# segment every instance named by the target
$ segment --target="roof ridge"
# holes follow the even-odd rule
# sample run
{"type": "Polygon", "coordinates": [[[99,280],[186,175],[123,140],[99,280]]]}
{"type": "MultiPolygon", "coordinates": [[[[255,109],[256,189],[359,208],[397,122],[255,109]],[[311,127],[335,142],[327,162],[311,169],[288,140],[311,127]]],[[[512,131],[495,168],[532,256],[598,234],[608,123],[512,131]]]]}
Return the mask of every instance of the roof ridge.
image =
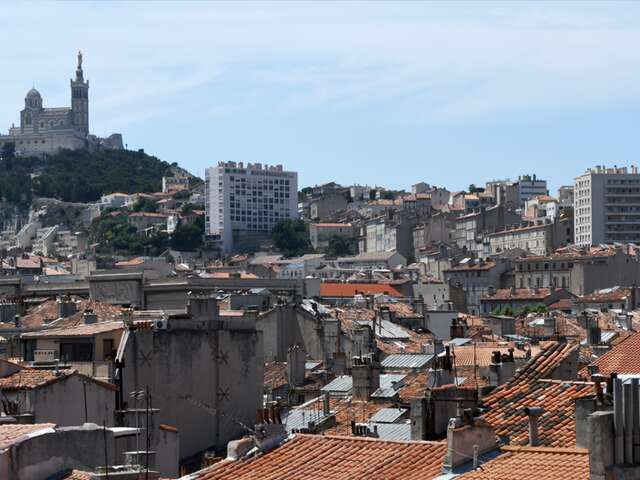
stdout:
{"type": "Polygon", "coordinates": [[[380,438],[364,437],[359,437],[343,435],[335,435],[331,434],[327,435],[321,435],[301,433],[297,433],[292,436],[295,437],[308,437],[312,439],[320,440],[322,438],[341,440],[348,440],[358,442],[375,442],[394,443],[414,445],[445,445],[447,441],[408,440],[389,440],[380,438]]]}
{"type": "Polygon", "coordinates": [[[506,452],[527,452],[550,453],[564,454],[585,455],[589,453],[589,449],[574,447],[576,448],[566,447],[556,447],[534,446],[524,445],[520,446],[516,445],[503,445],[500,449],[506,452]]]}

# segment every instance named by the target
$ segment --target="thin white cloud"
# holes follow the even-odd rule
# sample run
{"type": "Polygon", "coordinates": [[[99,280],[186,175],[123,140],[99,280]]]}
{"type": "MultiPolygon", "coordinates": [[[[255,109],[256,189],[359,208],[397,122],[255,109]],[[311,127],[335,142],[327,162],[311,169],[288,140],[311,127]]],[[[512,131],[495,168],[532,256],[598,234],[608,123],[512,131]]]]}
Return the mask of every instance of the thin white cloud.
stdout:
{"type": "MultiPolygon", "coordinates": [[[[451,123],[470,122],[529,109],[560,109],[636,103],[640,100],[640,51],[634,47],[640,42],[640,11],[632,4],[609,5],[537,3],[512,7],[503,4],[367,3],[274,3],[86,3],[10,5],[0,11],[0,41],[12,47],[0,50],[0,61],[11,73],[0,78],[0,120],[16,120],[24,91],[33,80],[44,87],[45,102],[62,101],[66,98],[66,79],[72,75],[75,49],[85,49],[87,74],[91,80],[94,112],[102,114],[131,110],[130,119],[140,118],[139,109],[145,108],[160,115],[187,115],[183,108],[198,109],[197,115],[237,113],[238,108],[255,109],[271,107],[270,95],[277,99],[277,110],[312,111],[329,106],[343,109],[413,97],[420,101],[402,110],[409,122],[451,123]],[[232,90],[235,84],[261,93],[237,93],[240,107],[215,94],[232,90]],[[202,95],[203,90],[211,92],[201,101],[184,101],[185,94],[202,95]]],[[[99,118],[94,119],[102,128],[113,123],[99,118]]]]}

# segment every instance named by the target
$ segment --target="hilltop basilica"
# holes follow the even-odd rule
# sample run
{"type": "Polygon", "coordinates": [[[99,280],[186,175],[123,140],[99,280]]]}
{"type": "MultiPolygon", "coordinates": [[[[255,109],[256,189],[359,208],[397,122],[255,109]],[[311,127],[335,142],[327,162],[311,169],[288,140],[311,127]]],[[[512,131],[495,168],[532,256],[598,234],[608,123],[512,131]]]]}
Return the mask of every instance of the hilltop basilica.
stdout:
{"type": "Polygon", "coordinates": [[[25,100],[25,107],[20,113],[20,126],[11,125],[8,135],[0,135],[0,148],[7,143],[14,143],[16,155],[37,155],[45,153],[53,153],[60,149],[123,149],[123,143],[121,134],[113,134],[106,138],[100,138],[89,133],[89,82],[84,80],[82,65],[83,57],[80,51],[77,58],[77,68],[75,74],[75,79],[70,80],[71,96],[71,107],[44,108],[42,98],[39,92],[34,88],[28,91],[25,100]]]}

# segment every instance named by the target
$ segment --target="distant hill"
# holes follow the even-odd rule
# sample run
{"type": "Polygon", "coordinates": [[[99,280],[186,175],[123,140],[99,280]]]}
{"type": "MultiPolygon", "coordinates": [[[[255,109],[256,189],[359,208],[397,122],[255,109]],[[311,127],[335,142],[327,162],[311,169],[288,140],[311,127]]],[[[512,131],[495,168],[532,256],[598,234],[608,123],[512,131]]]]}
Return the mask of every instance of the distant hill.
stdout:
{"type": "Polygon", "coordinates": [[[178,167],[141,152],[122,150],[107,150],[94,152],[65,150],[53,155],[49,155],[44,158],[26,157],[17,157],[3,158],[0,162],[0,199],[22,205],[28,205],[34,197],[54,198],[68,202],[93,202],[99,199],[103,194],[115,192],[131,193],[160,191],[162,186],[162,177],[171,175],[178,167]]]}

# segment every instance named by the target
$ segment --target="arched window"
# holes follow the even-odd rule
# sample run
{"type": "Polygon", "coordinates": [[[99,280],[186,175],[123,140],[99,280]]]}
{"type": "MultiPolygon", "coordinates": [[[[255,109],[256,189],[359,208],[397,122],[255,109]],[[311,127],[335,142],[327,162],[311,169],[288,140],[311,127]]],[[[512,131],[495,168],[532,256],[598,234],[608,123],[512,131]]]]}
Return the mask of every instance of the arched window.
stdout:
{"type": "Polygon", "coordinates": [[[25,122],[27,125],[31,125],[32,123],[32,117],[30,113],[27,113],[25,118],[25,122]]]}
{"type": "Polygon", "coordinates": [[[40,123],[40,128],[44,128],[44,123],[42,120],[40,123]]]}

